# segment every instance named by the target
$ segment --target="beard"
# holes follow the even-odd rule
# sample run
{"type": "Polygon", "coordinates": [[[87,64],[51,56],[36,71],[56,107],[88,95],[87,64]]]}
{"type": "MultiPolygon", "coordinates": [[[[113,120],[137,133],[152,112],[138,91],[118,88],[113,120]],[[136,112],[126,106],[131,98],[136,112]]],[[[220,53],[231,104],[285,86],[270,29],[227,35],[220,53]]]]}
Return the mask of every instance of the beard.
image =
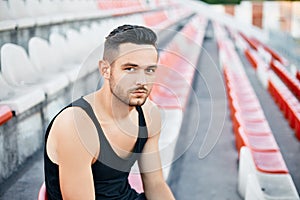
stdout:
{"type": "Polygon", "coordinates": [[[142,106],[146,101],[150,93],[148,90],[148,89],[143,86],[138,87],[130,89],[126,89],[121,87],[123,86],[120,84],[116,84],[116,83],[112,76],[111,75],[110,86],[110,90],[113,95],[120,101],[127,105],[132,106],[142,106]],[[141,91],[144,92],[140,95],[137,95],[137,96],[133,93],[136,91],[141,91]]]}

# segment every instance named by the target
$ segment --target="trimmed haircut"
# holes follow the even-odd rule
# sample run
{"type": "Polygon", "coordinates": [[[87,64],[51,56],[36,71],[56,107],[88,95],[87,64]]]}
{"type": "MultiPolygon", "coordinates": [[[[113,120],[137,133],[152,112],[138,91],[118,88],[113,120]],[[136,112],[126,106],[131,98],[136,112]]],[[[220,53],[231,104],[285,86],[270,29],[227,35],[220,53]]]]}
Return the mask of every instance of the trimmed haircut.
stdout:
{"type": "Polygon", "coordinates": [[[111,65],[118,55],[119,47],[121,44],[126,43],[140,44],[153,45],[157,50],[157,43],[156,45],[157,38],[156,34],[150,29],[144,26],[132,25],[125,24],[125,25],[120,26],[115,29],[107,36],[104,44],[104,48],[103,59],[107,61],[108,61],[111,65]]]}

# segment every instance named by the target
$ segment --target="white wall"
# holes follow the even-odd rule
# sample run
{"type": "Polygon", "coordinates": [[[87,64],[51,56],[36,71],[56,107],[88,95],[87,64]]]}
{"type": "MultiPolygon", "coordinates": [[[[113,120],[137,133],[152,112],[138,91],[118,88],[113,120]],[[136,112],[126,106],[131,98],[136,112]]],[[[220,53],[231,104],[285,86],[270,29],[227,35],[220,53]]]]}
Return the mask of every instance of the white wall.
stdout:
{"type": "Polygon", "coordinates": [[[280,7],[279,2],[271,1],[265,1],[263,4],[263,28],[269,30],[280,30],[280,7]]]}
{"type": "Polygon", "coordinates": [[[292,3],[293,7],[292,14],[291,34],[292,36],[299,39],[300,37],[300,2],[298,1],[299,2],[294,2],[292,3]]]}
{"type": "Polygon", "coordinates": [[[252,2],[246,1],[242,1],[240,5],[235,6],[235,19],[240,22],[245,24],[246,25],[251,25],[252,23],[252,2]]]}

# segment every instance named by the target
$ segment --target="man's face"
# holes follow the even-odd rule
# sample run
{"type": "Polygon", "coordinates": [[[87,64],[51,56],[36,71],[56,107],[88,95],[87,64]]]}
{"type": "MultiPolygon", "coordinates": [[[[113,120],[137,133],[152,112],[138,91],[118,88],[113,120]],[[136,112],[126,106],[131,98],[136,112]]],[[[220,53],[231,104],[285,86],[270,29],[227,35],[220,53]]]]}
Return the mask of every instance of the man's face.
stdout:
{"type": "Polygon", "coordinates": [[[118,56],[111,65],[111,74],[109,82],[111,91],[115,97],[124,103],[132,106],[143,105],[145,102],[151,91],[155,77],[155,73],[157,66],[158,54],[154,46],[150,45],[140,45],[129,43],[124,43],[119,46],[118,56]]]}

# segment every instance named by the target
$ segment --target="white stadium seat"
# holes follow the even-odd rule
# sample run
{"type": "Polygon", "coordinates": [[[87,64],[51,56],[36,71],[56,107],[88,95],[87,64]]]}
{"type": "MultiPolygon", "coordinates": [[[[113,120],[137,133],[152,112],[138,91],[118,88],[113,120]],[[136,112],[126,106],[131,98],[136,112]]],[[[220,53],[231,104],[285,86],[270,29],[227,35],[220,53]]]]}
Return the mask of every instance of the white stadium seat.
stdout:
{"type": "Polygon", "coordinates": [[[29,86],[33,86],[41,88],[44,90],[47,96],[50,96],[65,88],[68,84],[67,78],[66,80],[65,77],[61,76],[50,77],[49,75],[40,73],[35,69],[28,56],[24,48],[20,46],[11,43],[7,43],[2,46],[1,51],[1,66],[3,75],[6,80],[9,84],[21,87],[29,86]]]}
{"type": "Polygon", "coordinates": [[[25,4],[26,2],[18,0],[10,0],[8,1],[9,5],[9,11],[11,15],[12,18],[16,20],[17,24],[17,26],[22,28],[31,27],[35,24],[35,22],[34,18],[31,18],[27,8],[25,4]]]}
{"type": "Polygon", "coordinates": [[[66,39],[61,35],[56,33],[52,33],[50,36],[50,45],[57,60],[57,64],[61,70],[67,72],[68,77],[71,82],[75,82],[78,78],[83,76],[83,74],[79,74],[80,67],[80,63],[75,63],[73,60],[72,52],[71,51],[71,47],[69,47],[66,39]]]}
{"type": "Polygon", "coordinates": [[[26,89],[22,88],[17,88],[13,87],[6,82],[1,73],[0,74],[0,89],[1,87],[0,94],[0,105],[7,105],[14,111],[15,115],[18,115],[22,113],[39,104],[45,100],[45,95],[43,90],[37,88],[33,89],[29,88],[26,89]]]}
{"type": "Polygon", "coordinates": [[[16,24],[17,23],[13,20],[11,20],[11,12],[10,14],[9,9],[7,1],[2,1],[4,0],[0,1],[0,30],[7,30],[15,28],[16,24]]]}

